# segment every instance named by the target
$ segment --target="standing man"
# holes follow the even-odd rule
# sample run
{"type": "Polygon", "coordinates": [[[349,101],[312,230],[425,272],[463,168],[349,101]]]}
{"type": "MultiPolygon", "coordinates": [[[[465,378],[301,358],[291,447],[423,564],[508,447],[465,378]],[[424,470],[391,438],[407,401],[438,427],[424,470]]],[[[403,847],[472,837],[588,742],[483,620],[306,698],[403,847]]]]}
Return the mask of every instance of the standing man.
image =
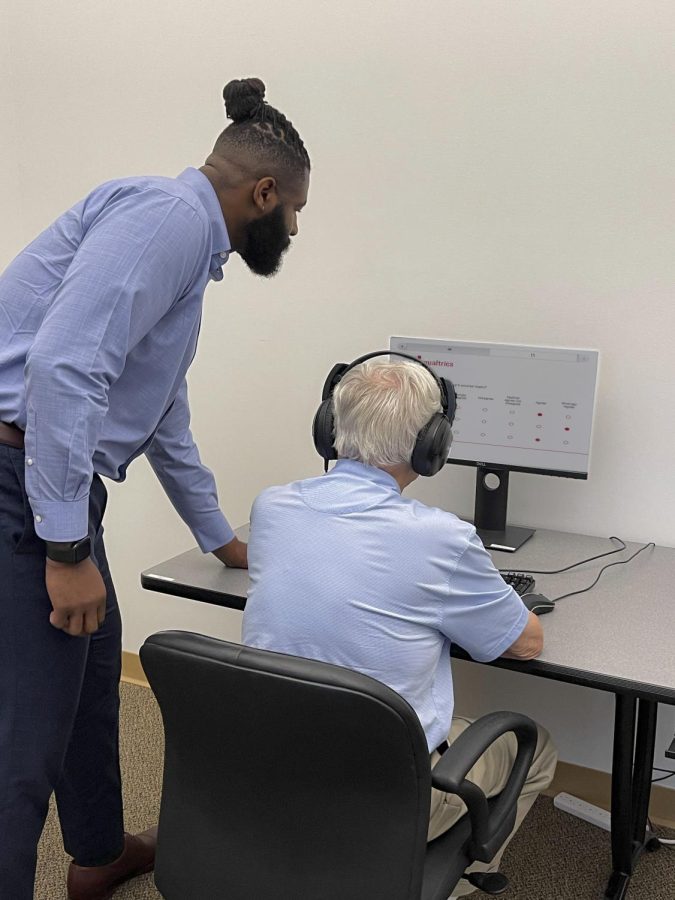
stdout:
{"type": "Polygon", "coordinates": [[[237,539],[219,508],[214,477],[202,463],[192,437],[185,376],[196,349],[204,292],[209,280],[222,280],[222,266],[235,251],[257,275],[273,276],[297,229],[297,215],[307,201],[310,161],[302,141],[290,121],[264,101],[265,86],[258,78],[230,82],[222,92],[230,120],[201,169],[189,168],[177,178],[145,177],[123,179],[103,184],[59,218],[21,253],[0,277],[0,900],[32,900],[37,846],[51,794],[55,790],[65,848],[73,858],[67,881],[70,900],[105,900],[121,882],[154,866],[154,832],[131,836],[124,833],[118,752],[118,686],[121,663],[121,623],[101,537],[106,494],[101,475],[122,482],[130,461],[144,452],[180,516],[185,520],[202,550],[233,566],[247,566],[247,547],[237,539]]]}

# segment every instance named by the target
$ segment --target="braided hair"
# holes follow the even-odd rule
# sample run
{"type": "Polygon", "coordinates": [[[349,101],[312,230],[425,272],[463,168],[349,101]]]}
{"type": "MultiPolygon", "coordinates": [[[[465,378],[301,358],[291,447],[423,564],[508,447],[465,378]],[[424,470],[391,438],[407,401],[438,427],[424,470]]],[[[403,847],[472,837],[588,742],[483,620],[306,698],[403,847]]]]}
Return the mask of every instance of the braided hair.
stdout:
{"type": "Polygon", "coordinates": [[[310,159],[302,140],[290,121],[280,112],[264,101],[265,85],[258,77],[229,81],[223,89],[226,116],[233,121],[219,136],[214,147],[214,152],[226,155],[228,147],[237,147],[291,171],[300,176],[310,169],[310,159]]]}

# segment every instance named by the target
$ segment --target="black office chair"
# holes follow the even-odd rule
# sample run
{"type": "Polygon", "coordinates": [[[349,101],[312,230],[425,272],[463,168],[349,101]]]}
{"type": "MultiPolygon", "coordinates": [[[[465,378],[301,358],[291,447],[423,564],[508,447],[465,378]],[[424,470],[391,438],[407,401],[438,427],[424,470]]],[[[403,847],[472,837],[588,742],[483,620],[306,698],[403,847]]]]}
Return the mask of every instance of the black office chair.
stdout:
{"type": "MultiPolygon", "coordinates": [[[[532,760],[537,738],[536,725],[524,716],[504,712],[485,716],[464,732],[431,770],[425,736],[414,710],[397,693],[370,677],[334,665],[246,647],[191,633],[170,631],[150,636],[140,651],[142,663],[163,714],[166,748],[155,874],[156,887],[167,900],[446,900],[471,861],[490,861],[514,826],[516,802],[532,760]],[[512,730],[518,738],[518,755],[507,785],[499,797],[490,801],[464,777],[481,754],[498,736],[512,730]],[[449,831],[427,845],[431,785],[460,795],[470,811],[449,831]]],[[[476,886],[501,894],[506,880],[499,874],[477,877],[476,886]]]]}

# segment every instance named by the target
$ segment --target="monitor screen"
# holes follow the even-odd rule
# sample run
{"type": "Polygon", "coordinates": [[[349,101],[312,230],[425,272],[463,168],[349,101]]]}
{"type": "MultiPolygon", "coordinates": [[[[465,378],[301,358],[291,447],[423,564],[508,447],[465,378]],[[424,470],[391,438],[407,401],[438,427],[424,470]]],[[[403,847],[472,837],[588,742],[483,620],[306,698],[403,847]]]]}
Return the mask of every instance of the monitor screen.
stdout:
{"type": "Polygon", "coordinates": [[[492,343],[425,339],[413,337],[391,337],[389,350],[402,352],[421,359],[438,375],[448,377],[454,384],[457,394],[457,412],[453,428],[454,438],[448,462],[469,465],[497,465],[513,470],[586,478],[588,472],[598,359],[598,351],[492,343]]]}

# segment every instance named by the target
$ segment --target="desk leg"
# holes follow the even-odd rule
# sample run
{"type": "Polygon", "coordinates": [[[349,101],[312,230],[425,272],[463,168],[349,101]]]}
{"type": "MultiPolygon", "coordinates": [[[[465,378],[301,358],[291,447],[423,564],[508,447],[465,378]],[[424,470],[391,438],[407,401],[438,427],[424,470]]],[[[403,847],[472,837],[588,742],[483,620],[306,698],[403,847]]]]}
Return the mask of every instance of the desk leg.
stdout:
{"type": "Polygon", "coordinates": [[[611,808],[611,838],[613,871],[604,896],[613,900],[622,900],[625,895],[632,871],[632,817],[631,812],[633,752],[634,751],[636,699],[617,693],[615,713],[611,808]]]}
{"type": "Polygon", "coordinates": [[[613,900],[623,900],[637,860],[643,850],[650,793],[656,727],[657,703],[640,700],[638,708],[636,699],[617,693],[616,699],[612,782],[612,800],[611,837],[613,870],[604,897],[613,900]],[[637,741],[636,736],[636,710],[637,714],[637,741]]]}
{"type": "Polygon", "coordinates": [[[647,821],[650,797],[655,745],[657,714],[657,703],[641,700],[638,703],[638,711],[637,734],[633,775],[633,842],[642,850],[645,842],[647,821]]]}

